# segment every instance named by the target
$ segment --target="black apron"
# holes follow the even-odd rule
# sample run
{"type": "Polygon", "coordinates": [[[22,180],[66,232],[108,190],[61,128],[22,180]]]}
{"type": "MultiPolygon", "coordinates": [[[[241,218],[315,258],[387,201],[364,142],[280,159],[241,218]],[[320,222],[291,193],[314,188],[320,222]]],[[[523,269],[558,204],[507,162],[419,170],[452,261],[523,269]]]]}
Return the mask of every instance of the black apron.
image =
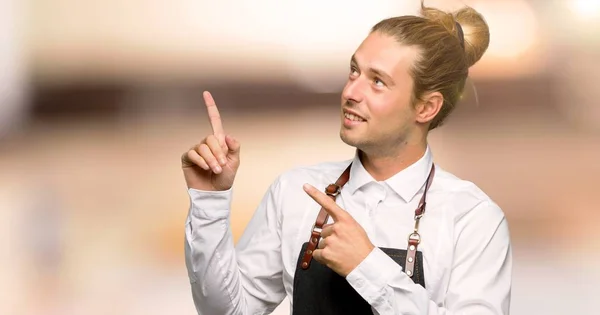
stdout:
{"type": "MultiPolygon", "coordinates": [[[[326,315],[373,314],[371,306],[355,291],[345,278],[339,275],[326,266],[312,259],[312,251],[317,248],[320,238],[320,234],[323,226],[327,221],[329,214],[322,208],[317,217],[315,224],[312,229],[309,241],[303,244],[298,260],[294,278],[293,293],[293,315],[326,315]]],[[[425,200],[435,172],[435,168],[433,164],[425,185],[425,188],[418,207],[415,211],[415,229],[409,236],[407,250],[388,248],[379,248],[401,266],[406,274],[417,284],[425,287],[425,280],[423,272],[423,261],[422,252],[417,250],[420,239],[418,232],[419,221],[425,210],[425,200]]],[[[325,191],[334,201],[349,178],[350,165],[335,183],[328,186],[325,191]]]]}

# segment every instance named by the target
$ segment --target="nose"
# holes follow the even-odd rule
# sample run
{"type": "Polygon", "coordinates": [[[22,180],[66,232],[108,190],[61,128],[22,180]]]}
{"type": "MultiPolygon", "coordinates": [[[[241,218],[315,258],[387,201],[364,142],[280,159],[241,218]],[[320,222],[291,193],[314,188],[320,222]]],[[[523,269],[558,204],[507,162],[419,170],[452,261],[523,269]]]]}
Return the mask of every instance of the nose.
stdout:
{"type": "Polygon", "coordinates": [[[342,97],[345,102],[358,103],[362,102],[364,95],[362,81],[360,77],[355,79],[349,79],[346,84],[342,92],[342,97]]]}

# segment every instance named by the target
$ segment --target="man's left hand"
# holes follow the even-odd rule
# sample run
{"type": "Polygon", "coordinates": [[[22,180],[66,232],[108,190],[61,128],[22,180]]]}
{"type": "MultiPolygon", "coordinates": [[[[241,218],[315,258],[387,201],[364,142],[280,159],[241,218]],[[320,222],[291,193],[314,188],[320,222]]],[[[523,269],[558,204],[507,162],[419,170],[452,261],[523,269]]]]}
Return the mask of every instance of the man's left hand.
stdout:
{"type": "Polygon", "coordinates": [[[313,251],[313,258],[325,265],[343,277],[345,277],[359,265],[372,251],[375,247],[371,242],[362,226],[346,211],[338,206],[335,201],[328,196],[311,185],[305,184],[303,187],[306,193],[325,209],[333,219],[334,223],[325,225],[321,233],[322,238],[317,249],[313,251]]]}

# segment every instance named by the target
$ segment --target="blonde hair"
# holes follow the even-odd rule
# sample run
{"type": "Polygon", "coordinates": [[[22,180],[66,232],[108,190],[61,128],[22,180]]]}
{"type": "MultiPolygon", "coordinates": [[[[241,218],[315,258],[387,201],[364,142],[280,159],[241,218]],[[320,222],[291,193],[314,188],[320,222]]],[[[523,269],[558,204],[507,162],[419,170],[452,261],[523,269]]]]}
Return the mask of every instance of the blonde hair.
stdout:
{"type": "Polygon", "coordinates": [[[445,97],[441,110],[432,121],[428,129],[431,130],[441,125],[455,107],[462,94],[468,74],[468,69],[480,59],[488,48],[490,37],[489,28],[483,16],[471,7],[465,7],[455,12],[447,13],[437,9],[425,6],[422,0],[421,5],[421,16],[403,16],[386,19],[379,22],[370,30],[394,37],[400,44],[418,47],[420,51],[419,56],[411,68],[411,75],[414,81],[414,86],[412,98],[414,106],[421,100],[425,93],[438,91],[445,97]]]}

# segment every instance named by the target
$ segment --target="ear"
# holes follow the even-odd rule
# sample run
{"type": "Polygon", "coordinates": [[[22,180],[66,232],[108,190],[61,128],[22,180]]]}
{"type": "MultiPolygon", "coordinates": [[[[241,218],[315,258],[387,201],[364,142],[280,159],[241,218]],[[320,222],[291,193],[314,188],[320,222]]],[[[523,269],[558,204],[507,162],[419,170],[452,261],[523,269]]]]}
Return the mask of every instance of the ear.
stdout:
{"type": "Polygon", "coordinates": [[[431,122],[439,112],[441,110],[444,100],[443,95],[439,92],[434,92],[426,93],[416,108],[416,118],[417,122],[424,124],[431,122]]]}

